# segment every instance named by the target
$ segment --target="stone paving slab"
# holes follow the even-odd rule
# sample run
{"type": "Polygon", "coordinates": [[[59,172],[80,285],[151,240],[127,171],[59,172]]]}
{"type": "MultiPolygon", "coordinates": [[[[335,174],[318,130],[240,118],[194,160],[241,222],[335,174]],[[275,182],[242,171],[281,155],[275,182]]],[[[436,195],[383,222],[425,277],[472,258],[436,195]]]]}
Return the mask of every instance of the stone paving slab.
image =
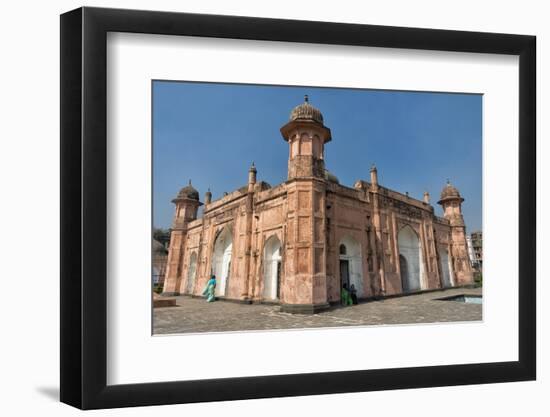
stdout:
{"type": "Polygon", "coordinates": [[[481,288],[470,289],[456,288],[447,290],[411,295],[361,303],[355,306],[338,307],[313,315],[305,315],[280,312],[277,305],[253,304],[249,305],[223,301],[208,303],[203,299],[192,298],[184,296],[176,297],[176,307],[153,310],[154,334],[164,334],[260,330],[289,329],[396,324],[427,323],[462,321],[482,321],[482,305],[451,301],[441,301],[440,298],[463,294],[481,295],[481,288]]]}

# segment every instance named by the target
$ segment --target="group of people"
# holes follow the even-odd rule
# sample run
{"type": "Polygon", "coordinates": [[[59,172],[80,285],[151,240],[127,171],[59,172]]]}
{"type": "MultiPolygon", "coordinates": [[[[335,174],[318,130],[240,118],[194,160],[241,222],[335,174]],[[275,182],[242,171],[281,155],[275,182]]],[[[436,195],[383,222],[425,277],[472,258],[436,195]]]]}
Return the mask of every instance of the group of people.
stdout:
{"type": "Polygon", "coordinates": [[[345,306],[353,305],[357,305],[358,303],[357,295],[357,291],[354,285],[355,284],[351,284],[350,288],[348,289],[347,283],[344,283],[342,287],[341,294],[341,304],[345,306]]]}
{"type": "MultiPolygon", "coordinates": [[[[355,287],[353,283],[348,290],[347,283],[344,283],[342,287],[341,294],[341,304],[345,306],[354,305],[358,305],[357,292],[355,287]]],[[[216,278],[213,274],[208,281],[204,289],[202,294],[206,299],[207,302],[211,302],[215,301],[216,278]]]]}

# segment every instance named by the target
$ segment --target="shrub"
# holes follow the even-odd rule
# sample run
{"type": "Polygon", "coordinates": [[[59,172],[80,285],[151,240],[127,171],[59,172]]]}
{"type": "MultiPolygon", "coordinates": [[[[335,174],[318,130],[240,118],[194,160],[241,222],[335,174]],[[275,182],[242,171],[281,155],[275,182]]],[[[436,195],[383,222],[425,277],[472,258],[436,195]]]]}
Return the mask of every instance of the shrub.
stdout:
{"type": "Polygon", "coordinates": [[[482,273],[480,272],[476,273],[475,273],[474,277],[474,281],[477,287],[481,287],[482,285],[483,280],[482,277],[482,273]]]}

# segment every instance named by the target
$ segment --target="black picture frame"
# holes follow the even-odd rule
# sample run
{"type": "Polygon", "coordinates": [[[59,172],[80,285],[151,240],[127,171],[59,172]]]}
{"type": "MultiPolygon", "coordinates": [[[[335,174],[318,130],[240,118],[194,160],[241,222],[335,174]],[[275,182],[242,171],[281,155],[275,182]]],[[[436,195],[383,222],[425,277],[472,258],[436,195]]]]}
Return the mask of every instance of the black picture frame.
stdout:
{"type": "Polygon", "coordinates": [[[61,15],[61,306],[60,310],[61,324],[61,401],[82,409],[90,409],[276,397],[534,380],[536,376],[536,99],[536,38],[532,36],[274,19],[96,8],[84,7],[61,15]],[[106,49],[108,32],[121,32],[329,44],[515,55],[519,56],[519,315],[519,361],[506,362],[264,376],[107,386],[107,281],[106,277],[107,201],[107,96],[106,49]]]}

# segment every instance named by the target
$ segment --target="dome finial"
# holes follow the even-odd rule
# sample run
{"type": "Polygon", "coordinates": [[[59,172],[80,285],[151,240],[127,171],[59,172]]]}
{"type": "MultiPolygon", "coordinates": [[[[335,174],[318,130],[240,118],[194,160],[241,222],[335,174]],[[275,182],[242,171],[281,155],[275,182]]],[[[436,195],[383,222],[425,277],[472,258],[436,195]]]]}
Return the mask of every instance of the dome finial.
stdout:
{"type": "Polygon", "coordinates": [[[192,184],[191,179],[189,179],[188,184],[189,185],[191,186],[192,184]]]}
{"type": "Polygon", "coordinates": [[[309,103],[309,97],[306,93],[304,96],[304,102],[295,107],[292,111],[290,115],[290,121],[302,120],[307,121],[313,121],[323,125],[323,117],[319,109],[316,108],[309,103]]]}
{"type": "Polygon", "coordinates": [[[205,204],[210,204],[212,200],[212,194],[210,190],[210,187],[208,187],[208,189],[206,193],[205,194],[205,204]]]}
{"type": "Polygon", "coordinates": [[[450,180],[448,177],[446,181],[447,185],[450,185],[450,180]]]}

